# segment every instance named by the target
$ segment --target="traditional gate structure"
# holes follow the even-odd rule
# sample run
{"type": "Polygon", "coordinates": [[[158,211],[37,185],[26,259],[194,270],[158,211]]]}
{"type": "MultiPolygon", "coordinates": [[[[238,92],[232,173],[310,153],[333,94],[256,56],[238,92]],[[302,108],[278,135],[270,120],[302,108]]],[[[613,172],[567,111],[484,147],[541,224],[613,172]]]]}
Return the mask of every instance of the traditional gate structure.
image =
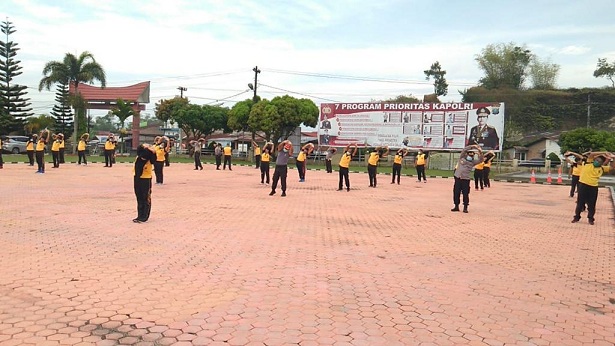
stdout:
{"type": "MultiPolygon", "coordinates": [[[[78,90],[82,97],[86,103],[86,109],[112,110],[117,105],[117,100],[121,98],[125,102],[131,105],[136,114],[133,118],[132,123],[132,149],[136,149],[139,144],[140,120],[139,112],[145,110],[145,104],[150,103],[150,82],[146,81],[134,85],[123,87],[108,87],[104,88],[92,86],[87,84],[79,83],[78,90]]],[[[74,95],[74,86],[70,83],[69,93],[74,95]]]]}

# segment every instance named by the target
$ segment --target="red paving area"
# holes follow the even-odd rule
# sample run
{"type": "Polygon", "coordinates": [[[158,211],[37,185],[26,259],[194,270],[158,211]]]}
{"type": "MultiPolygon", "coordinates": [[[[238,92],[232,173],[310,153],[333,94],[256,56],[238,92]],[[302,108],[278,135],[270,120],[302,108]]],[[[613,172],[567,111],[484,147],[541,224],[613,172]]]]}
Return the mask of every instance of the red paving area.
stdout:
{"type": "Polygon", "coordinates": [[[10,164],[0,171],[0,345],[103,345],[126,344],[153,345],[615,345],[615,223],[610,191],[600,188],[595,226],[590,226],[586,219],[571,225],[574,203],[568,196],[568,187],[497,182],[484,191],[471,191],[470,214],[451,213],[453,179],[433,178],[424,184],[403,176],[401,185],[390,184],[390,175],[379,175],[377,189],[368,188],[368,174],[351,173],[351,191],[336,191],[338,175],[308,170],[305,183],[299,183],[296,170],[289,170],[288,197],[268,196],[269,188],[261,184],[256,168],[235,166],[231,173],[206,165],[204,171],[194,171],[191,164],[173,164],[165,169],[165,185],[153,187],[153,206],[150,221],[139,225],[130,221],[137,215],[130,164],[77,166],[69,163],[40,175],[24,164],[10,164]]]}

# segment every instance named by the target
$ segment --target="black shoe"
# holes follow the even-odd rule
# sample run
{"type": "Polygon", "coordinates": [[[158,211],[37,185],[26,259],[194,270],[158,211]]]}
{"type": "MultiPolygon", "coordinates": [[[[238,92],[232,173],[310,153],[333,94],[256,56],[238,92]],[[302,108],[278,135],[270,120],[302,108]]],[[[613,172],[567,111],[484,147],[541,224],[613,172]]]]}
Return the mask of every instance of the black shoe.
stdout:
{"type": "Polygon", "coordinates": [[[203,170],[203,167],[200,167],[200,170],[203,170]]]}
{"type": "Polygon", "coordinates": [[[286,193],[284,192],[282,192],[281,197],[286,197],[286,193]]]}
{"type": "Polygon", "coordinates": [[[198,168],[193,169],[196,170],[198,170],[198,168]]]}
{"type": "Polygon", "coordinates": [[[594,225],[594,220],[589,220],[589,224],[592,225],[594,225]]]}
{"type": "Polygon", "coordinates": [[[268,194],[271,196],[275,195],[276,192],[274,191],[272,191],[268,194]]]}
{"type": "Polygon", "coordinates": [[[349,186],[347,189],[347,192],[351,191],[350,190],[349,186]]]}
{"type": "Polygon", "coordinates": [[[461,210],[457,207],[455,207],[450,210],[453,212],[457,212],[461,210]]]}
{"type": "Polygon", "coordinates": [[[343,188],[338,188],[337,191],[343,191],[343,188]]]}
{"type": "Polygon", "coordinates": [[[464,208],[463,211],[463,213],[468,213],[468,209],[466,208],[464,208]]]}
{"type": "Polygon", "coordinates": [[[132,220],[134,223],[141,223],[142,221],[137,218],[136,218],[132,220]]]}
{"type": "Polygon", "coordinates": [[[393,182],[392,180],[391,184],[395,184],[394,180],[393,182]]]}
{"type": "Polygon", "coordinates": [[[571,223],[575,223],[579,222],[580,219],[577,219],[576,217],[572,219],[574,220],[571,221],[571,223]]]}

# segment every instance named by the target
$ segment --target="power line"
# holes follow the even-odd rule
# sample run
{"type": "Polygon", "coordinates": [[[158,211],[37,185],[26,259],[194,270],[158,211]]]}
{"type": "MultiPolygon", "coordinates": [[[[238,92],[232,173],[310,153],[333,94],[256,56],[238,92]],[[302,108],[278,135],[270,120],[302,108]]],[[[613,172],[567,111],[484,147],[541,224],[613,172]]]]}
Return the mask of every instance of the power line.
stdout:
{"type": "Polygon", "coordinates": [[[341,102],[335,100],[329,99],[311,95],[306,94],[298,92],[291,91],[286,89],[274,87],[261,83],[258,85],[278,90],[280,90],[286,92],[300,95],[312,98],[328,101],[333,102],[341,102]]]}
{"type": "MultiPolygon", "coordinates": [[[[268,69],[267,72],[283,74],[296,75],[312,77],[334,79],[340,79],[361,81],[376,82],[387,83],[410,84],[433,85],[433,82],[424,80],[406,80],[400,79],[382,78],[370,77],[352,76],[332,74],[318,73],[295,71],[282,70],[274,69],[268,69]]],[[[473,83],[455,82],[447,81],[450,85],[469,86],[474,86],[477,84],[473,83]]]]}

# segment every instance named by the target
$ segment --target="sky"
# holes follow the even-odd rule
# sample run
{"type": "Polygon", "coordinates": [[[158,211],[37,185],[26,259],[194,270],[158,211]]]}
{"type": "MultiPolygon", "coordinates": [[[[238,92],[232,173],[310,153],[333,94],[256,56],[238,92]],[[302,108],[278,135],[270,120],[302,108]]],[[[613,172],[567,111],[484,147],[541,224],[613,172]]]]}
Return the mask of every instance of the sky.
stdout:
{"type": "Polygon", "coordinates": [[[539,57],[561,66],[557,86],[561,88],[603,87],[611,83],[606,79],[592,77],[599,57],[615,62],[615,21],[611,18],[615,8],[614,0],[563,1],[541,0],[442,1],[434,0],[303,0],[299,1],[205,0],[74,0],[3,0],[0,4],[0,17],[13,23],[15,32],[8,38],[20,47],[17,55],[23,73],[14,79],[15,83],[28,86],[28,96],[36,114],[49,114],[54,104],[55,90],[38,92],[38,86],[44,65],[50,61],[61,61],[66,53],[78,54],[89,51],[106,72],[107,86],[118,87],[151,80],[150,101],[144,113],[153,116],[156,102],[180,95],[179,87],[187,88],[184,94],[194,104],[221,104],[227,108],[254,95],[247,83],[254,83],[254,67],[259,66],[257,93],[262,98],[270,99],[287,94],[299,98],[309,98],[317,104],[331,102],[364,102],[390,99],[400,95],[412,95],[420,99],[426,94],[433,93],[433,83],[425,80],[424,72],[437,60],[448,73],[444,76],[449,84],[449,94],[440,100],[451,102],[462,101],[458,91],[474,86],[483,75],[474,58],[488,45],[511,42],[526,46],[539,57]]]}

